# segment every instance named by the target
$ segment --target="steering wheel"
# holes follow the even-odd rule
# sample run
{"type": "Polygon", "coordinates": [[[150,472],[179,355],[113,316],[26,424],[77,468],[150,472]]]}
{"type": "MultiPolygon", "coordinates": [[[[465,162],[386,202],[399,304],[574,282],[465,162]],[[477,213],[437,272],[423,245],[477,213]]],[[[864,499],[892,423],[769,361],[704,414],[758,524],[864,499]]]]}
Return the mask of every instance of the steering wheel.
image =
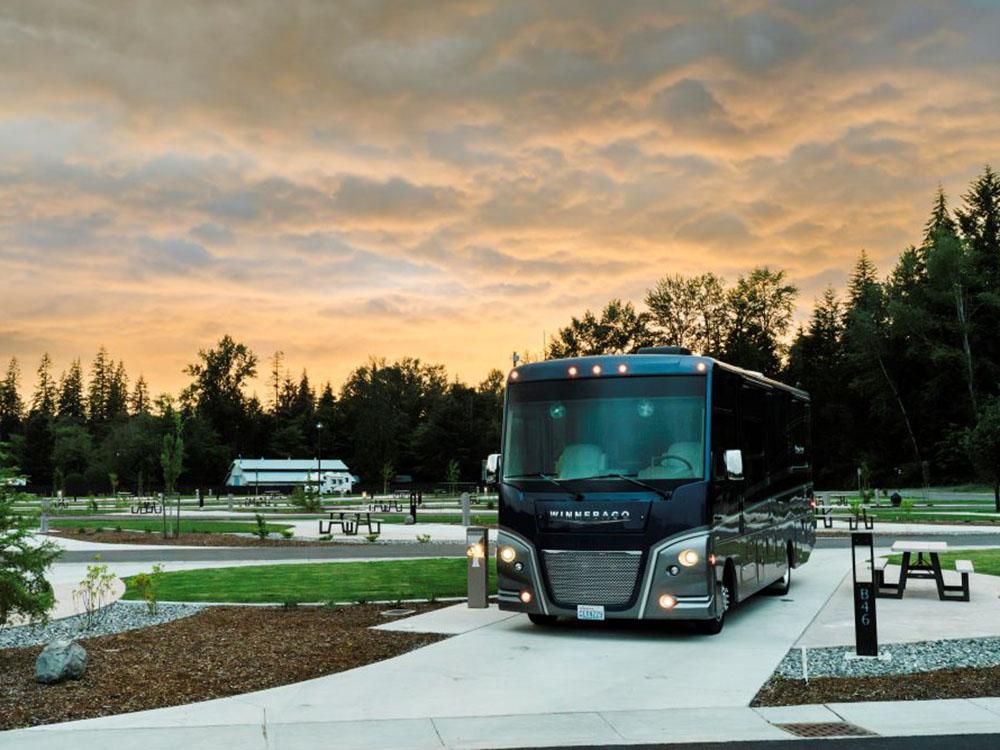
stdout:
{"type": "Polygon", "coordinates": [[[694,472],[694,467],[688,460],[680,456],[667,453],[661,455],[654,460],[655,463],[661,463],[667,460],[672,460],[680,462],[685,465],[689,471],[694,472]]]}

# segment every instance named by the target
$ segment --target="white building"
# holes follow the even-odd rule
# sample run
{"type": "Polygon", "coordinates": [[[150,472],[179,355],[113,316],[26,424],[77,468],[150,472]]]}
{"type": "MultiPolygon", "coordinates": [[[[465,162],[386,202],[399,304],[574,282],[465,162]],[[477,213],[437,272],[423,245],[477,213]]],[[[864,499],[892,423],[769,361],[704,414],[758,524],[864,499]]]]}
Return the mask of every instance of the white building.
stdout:
{"type": "Polygon", "coordinates": [[[323,494],[337,493],[344,494],[351,491],[356,478],[351,475],[346,465],[338,459],[252,459],[238,458],[232,462],[224,484],[229,487],[251,488],[255,490],[290,490],[296,487],[303,487],[308,491],[314,491],[321,476],[323,494]]]}

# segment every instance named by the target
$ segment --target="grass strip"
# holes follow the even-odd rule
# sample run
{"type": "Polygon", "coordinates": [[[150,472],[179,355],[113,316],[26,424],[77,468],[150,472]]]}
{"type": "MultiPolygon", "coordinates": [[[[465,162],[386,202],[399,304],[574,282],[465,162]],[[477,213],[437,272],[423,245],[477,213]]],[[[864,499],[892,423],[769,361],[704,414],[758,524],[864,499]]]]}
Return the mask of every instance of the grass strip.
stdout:
{"type": "MultiPolygon", "coordinates": [[[[392,600],[403,599],[431,599],[440,597],[463,596],[467,593],[466,558],[432,558],[430,559],[341,563],[312,563],[212,568],[164,573],[157,585],[157,597],[164,601],[254,603],[284,603],[392,600]]],[[[125,599],[139,599],[131,577],[126,579],[125,599]]],[[[495,590],[495,567],[490,565],[491,590],[495,590]]]]}
{"type": "MultiPolygon", "coordinates": [[[[118,529],[154,533],[163,531],[163,520],[159,514],[147,519],[121,519],[93,521],[85,520],[50,519],[50,527],[62,529],[73,529],[84,528],[89,530],[100,529],[118,529]]],[[[254,533],[258,527],[255,522],[194,520],[181,518],[180,533],[254,533]]],[[[279,532],[284,529],[291,528],[288,524],[274,523],[268,520],[267,527],[270,531],[279,532]]],[[[167,515],[168,528],[173,529],[177,519],[167,515]]]]}
{"type": "MultiPolygon", "coordinates": [[[[976,572],[991,575],[1000,575],[1000,549],[988,549],[984,550],[958,550],[940,554],[941,565],[943,570],[954,570],[954,562],[959,559],[966,559],[972,562],[976,572]]],[[[901,566],[902,554],[894,554],[889,557],[889,563],[901,566]]],[[[911,554],[911,562],[915,561],[916,556],[911,554]]]]}

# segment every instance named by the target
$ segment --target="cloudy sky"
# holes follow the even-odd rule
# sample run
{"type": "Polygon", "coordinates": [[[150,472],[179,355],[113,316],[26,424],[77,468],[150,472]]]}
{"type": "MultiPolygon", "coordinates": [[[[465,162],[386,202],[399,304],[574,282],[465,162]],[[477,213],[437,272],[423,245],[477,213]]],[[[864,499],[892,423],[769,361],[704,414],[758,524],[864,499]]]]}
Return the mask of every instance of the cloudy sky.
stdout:
{"type": "Polygon", "coordinates": [[[517,350],[540,351],[543,333],[614,296],[639,300],[661,274],[713,271],[731,279],[758,262],[785,268],[803,291],[802,313],[829,282],[840,286],[861,247],[885,267],[918,236],[938,182],[955,199],[986,161],[1000,162],[1000,5],[990,0],[952,4],[901,2],[488,2],[94,2],[9,0],[0,7],[0,357],[18,356],[30,372],[47,349],[60,367],[104,344],[158,390],[178,387],[193,353],[228,332],[264,355],[280,347],[294,371],[306,365],[315,379],[337,381],[368,356],[421,356],[475,382],[517,350]]]}

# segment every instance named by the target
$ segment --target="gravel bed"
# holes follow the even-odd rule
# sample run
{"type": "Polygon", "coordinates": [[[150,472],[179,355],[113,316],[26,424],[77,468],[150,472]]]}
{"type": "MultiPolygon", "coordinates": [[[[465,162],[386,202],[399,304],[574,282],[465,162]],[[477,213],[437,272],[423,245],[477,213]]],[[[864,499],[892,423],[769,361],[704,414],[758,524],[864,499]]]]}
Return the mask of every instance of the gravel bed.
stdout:
{"type": "Polygon", "coordinates": [[[150,615],[144,602],[132,602],[118,601],[110,605],[102,612],[96,625],[88,630],[83,630],[85,616],[77,615],[52,621],[44,626],[24,625],[0,630],[0,648],[22,648],[43,644],[57,638],[90,638],[103,635],[110,635],[169,622],[194,615],[205,608],[202,604],[160,604],[156,615],[150,615]]]}
{"type": "MultiPolygon", "coordinates": [[[[1000,667],[1000,638],[977,638],[973,639],[940,640],[909,643],[881,644],[880,653],[891,655],[889,659],[846,659],[846,655],[855,653],[854,646],[814,648],[805,649],[809,678],[834,677],[873,677],[922,673],[945,669],[1000,667]]],[[[793,648],[785,656],[774,673],[775,677],[800,680],[804,677],[802,648],[793,648]]]]}

